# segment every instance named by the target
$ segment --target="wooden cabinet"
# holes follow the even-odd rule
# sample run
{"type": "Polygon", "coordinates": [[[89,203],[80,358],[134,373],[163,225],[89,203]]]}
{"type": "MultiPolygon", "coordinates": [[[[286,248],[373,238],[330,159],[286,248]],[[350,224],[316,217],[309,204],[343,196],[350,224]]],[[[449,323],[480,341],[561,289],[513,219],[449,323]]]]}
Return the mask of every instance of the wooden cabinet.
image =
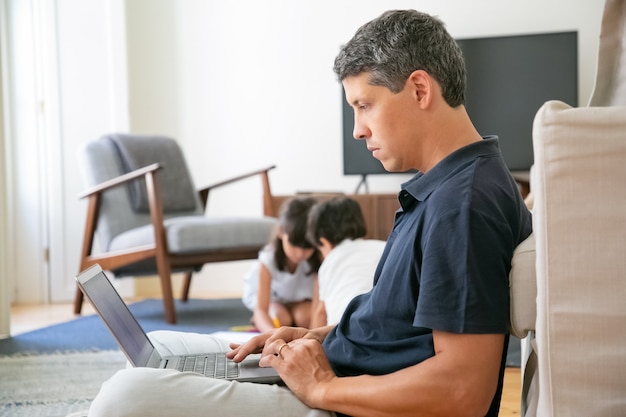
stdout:
{"type": "Polygon", "coordinates": [[[512,176],[518,185],[523,198],[526,198],[530,192],[530,171],[511,171],[512,176]]]}
{"type": "MultiPolygon", "coordinates": [[[[367,228],[367,233],[366,238],[386,240],[393,226],[394,218],[395,213],[400,206],[396,194],[345,194],[348,197],[352,198],[359,203],[365,219],[367,228]]],[[[277,216],[281,205],[285,200],[296,196],[301,197],[308,196],[322,201],[344,194],[330,193],[299,193],[295,195],[278,195],[272,196],[274,215],[277,216]]]]}

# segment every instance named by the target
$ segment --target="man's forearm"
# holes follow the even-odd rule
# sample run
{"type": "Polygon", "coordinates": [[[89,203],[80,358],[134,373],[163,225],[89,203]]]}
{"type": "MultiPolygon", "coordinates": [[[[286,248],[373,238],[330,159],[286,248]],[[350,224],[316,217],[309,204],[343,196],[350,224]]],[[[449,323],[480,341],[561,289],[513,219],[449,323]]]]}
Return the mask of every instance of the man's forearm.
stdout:
{"type": "Polygon", "coordinates": [[[469,393],[462,381],[456,378],[441,380],[438,372],[429,372],[428,365],[424,364],[405,369],[388,375],[380,376],[363,375],[355,377],[337,377],[326,384],[320,384],[319,390],[311,402],[305,401],[309,406],[336,411],[349,415],[373,417],[380,416],[416,416],[445,417],[482,416],[483,409],[476,410],[472,399],[461,392],[469,393]]]}
{"type": "Polygon", "coordinates": [[[336,325],[329,325],[327,326],[319,327],[312,329],[302,337],[304,338],[308,338],[317,340],[320,343],[322,343],[328,334],[335,326],[336,325]]]}
{"type": "Polygon", "coordinates": [[[382,376],[363,375],[354,377],[319,378],[319,384],[299,391],[303,393],[312,392],[307,405],[318,408],[333,410],[354,416],[485,416],[496,391],[504,340],[504,335],[462,335],[439,332],[434,332],[435,356],[413,366],[382,376]]]}

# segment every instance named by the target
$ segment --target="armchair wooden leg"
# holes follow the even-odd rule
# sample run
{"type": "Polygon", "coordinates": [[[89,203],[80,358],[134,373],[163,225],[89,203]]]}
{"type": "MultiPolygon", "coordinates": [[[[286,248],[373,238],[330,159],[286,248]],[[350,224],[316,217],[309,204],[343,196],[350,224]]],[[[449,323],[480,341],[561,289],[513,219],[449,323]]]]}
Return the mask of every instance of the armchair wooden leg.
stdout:
{"type": "Polygon", "coordinates": [[[164,306],[166,322],[170,324],[176,324],[176,315],[173,296],[171,286],[171,280],[169,279],[165,283],[162,278],[161,278],[161,282],[163,298],[163,302],[164,306]],[[169,291],[166,290],[165,287],[169,287],[169,291]]]}
{"type": "Polygon", "coordinates": [[[171,268],[169,262],[164,259],[157,259],[158,269],[160,280],[165,314],[166,322],[170,324],[176,324],[176,316],[171,279],[171,268]]]}
{"type": "Polygon", "coordinates": [[[171,280],[171,264],[168,253],[166,234],[163,223],[163,213],[159,191],[158,180],[154,172],[145,177],[149,200],[151,221],[154,228],[155,238],[155,254],[157,267],[160,279],[166,320],[170,324],[176,324],[176,317],[171,280]]]}
{"type": "Polygon", "coordinates": [[[74,304],[74,314],[79,315],[81,314],[83,302],[84,300],[84,295],[77,284],[76,289],[74,304]]]}
{"type": "Polygon", "coordinates": [[[190,287],[193,271],[189,271],[184,274],[183,285],[181,297],[182,302],[187,302],[190,289],[190,287]]]}

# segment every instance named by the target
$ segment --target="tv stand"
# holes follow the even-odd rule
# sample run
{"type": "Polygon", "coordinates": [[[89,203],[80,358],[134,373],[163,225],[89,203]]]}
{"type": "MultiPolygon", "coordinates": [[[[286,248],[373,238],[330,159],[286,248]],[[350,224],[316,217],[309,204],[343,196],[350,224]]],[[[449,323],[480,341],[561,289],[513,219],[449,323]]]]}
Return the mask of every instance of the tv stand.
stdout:
{"type": "Polygon", "coordinates": [[[361,178],[354,192],[354,194],[359,194],[359,191],[362,186],[363,186],[365,193],[365,194],[369,194],[369,189],[367,181],[367,174],[361,174],[361,178]]]}
{"type": "Polygon", "coordinates": [[[526,198],[530,192],[530,174],[529,170],[525,171],[521,170],[511,171],[512,176],[517,183],[520,189],[523,198],[526,198]]]}

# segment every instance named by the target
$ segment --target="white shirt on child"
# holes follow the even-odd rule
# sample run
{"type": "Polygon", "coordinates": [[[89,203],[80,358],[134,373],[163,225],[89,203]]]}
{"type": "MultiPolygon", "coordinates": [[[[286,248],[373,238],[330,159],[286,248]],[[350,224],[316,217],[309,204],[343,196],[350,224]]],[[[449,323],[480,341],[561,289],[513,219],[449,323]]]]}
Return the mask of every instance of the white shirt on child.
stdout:
{"type": "Polygon", "coordinates": [[[327,325],[338,323],[347,305],[355,296],[367,292],[372,288],[374,274],[386,243],[385,241],[370,239],[346,239],[332,249],[324,259],[318,272],[319,299],[324,302],[327,318],[327,325]]]}
{"type": "Polygon", "coordinates": [[[269,270],[271,277],[271,294],[270,299],[272,302],[285,303],[302,301],[308,299],[312,299],[314,286],[314,274],[306,275],[310,270],[309,264],[305,261],[298,264],[294,273],[279,270],[274,259],[274,249],[272,245],[268,245],[259,252],[258,260],[244,277],[242,301],[249,310],[253,311],[256,306],[259,281],[260,265],[262,264],[269,270]]]}

